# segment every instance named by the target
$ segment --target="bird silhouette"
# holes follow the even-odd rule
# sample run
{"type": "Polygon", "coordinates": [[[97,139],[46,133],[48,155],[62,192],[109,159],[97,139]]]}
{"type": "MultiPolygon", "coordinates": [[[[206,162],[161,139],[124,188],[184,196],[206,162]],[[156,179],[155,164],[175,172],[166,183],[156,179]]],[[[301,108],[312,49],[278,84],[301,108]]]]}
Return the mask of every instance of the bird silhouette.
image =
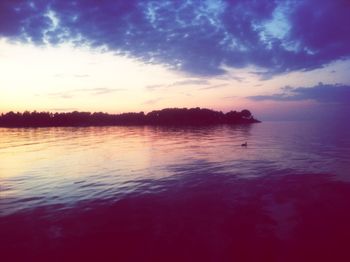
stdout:
{"type": "Polygon", "coordinates": [[[247,142],[244,143],[240,145],[243,147],[247,147],[247,142]]]}

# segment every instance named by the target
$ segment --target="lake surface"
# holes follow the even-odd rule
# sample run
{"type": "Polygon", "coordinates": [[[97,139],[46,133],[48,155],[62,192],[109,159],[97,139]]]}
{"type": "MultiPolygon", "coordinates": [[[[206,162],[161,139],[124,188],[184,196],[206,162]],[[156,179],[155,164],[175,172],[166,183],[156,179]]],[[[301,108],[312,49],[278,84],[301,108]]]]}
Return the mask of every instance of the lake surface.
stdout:
{"type": "Polygon", "coordinates": [[[350,127],[335,123],[291,122],[268,122],[243,126],[179,127],[93,127],[71,128],[0,128],[0,245],[2,261],[280,261],[350,261],[349,243],[350,237],[350,127]],[[240,147],[247,140],[248,147],[240,147]]]}

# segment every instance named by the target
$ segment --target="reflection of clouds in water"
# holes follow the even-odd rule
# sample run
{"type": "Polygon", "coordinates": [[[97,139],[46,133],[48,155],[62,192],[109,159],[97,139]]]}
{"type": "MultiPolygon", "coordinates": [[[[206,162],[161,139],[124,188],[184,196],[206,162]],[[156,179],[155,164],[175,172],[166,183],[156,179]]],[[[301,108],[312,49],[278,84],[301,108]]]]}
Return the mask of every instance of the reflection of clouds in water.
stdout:
{"type": "MultiPolygon", "coordinates": [[[[317,125],[313,123],[267,123],[232,126],[225,125],[202,127],[173,127],[169,126],[57,128],[23,129],[0,129],[0,156],[1,160],[0,173],[4,175],[0,178],[3,188],[10,188],[1,195],[11,196],[2,199],[6,213],[36,207],[39,203],[71,205],[80,201],[92,199],[122,199],[125,194],[145,188],[142,181],[149,179],[152,181],[168,177],[175,180],[179,177],[195,175],[199,182],[208,179],[207,176],[221,175],[236,176],[248,179],[277,174],[331,173],[344,180],[348,179],[350,142],[346,128],[340,129],[334,125],[317,125]],[[242,148],[240,144],[248,141],[248,148],[242,148]]],[[[161,185],[154,184],[154,188],[165,190],[161,185]]]]}

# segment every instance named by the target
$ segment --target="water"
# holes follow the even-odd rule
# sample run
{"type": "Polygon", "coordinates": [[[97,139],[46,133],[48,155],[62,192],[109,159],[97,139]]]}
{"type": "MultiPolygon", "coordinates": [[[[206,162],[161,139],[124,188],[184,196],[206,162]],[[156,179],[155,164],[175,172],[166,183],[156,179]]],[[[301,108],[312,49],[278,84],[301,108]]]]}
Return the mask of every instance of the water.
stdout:
{"type": "Polygon", "coordinates": [[[4,261],[72,261],[79,260],[108,261],[349,261],[348,244],[350,240],[350,148],[349,127],[332,123],[292,122],[267,122],[259,124],[239,126],[187,127],[109,127],[0,129],[0,248],[4,261]],[[249,142],[247,148],[240,146],[245,141],[249,142]]]}

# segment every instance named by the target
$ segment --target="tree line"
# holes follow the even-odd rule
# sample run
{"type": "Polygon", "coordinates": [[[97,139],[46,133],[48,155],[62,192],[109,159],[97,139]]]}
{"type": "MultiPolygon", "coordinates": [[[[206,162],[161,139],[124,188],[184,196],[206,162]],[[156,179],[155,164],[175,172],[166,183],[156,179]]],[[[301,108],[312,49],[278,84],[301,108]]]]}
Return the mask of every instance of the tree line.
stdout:
{"type": "Polygon", "coordinates": [[[235,111],[231,111],[227,113],[196,107],[198,108],[168,108],[160,110],[155,110],[145,114],[144,112],[134,113],[135,112],[116,114],[111,114],[99,112],[79,112],[77,111],[60,113],[42,112],[33,111],[33,112],[26,111],[22,113],[20,112],[10,112],[0,115],[0,126],[5,127],[38,127],[61,126],[86,126],[131,125],[202,125],[225,124],[242,124],[255,123],[260,122],[254,118],[249,110],[243,110],[239,112],[235,111]]]}

